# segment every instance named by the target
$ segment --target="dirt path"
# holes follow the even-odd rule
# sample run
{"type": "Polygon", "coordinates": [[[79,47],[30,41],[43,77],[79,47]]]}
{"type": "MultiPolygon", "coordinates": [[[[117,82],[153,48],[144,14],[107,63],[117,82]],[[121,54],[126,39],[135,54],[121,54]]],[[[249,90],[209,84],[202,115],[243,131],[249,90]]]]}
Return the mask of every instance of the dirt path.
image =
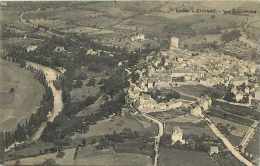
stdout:
{"type": "Polygon", "coordinates": [[[157,119],[152,116],[149,115],[144,113],[141,113],[143,117],[144,117],[149,120],[152,121],[158,125],[158,134],[159,135],[155,136],[154,149],[155,153],[154,162],[154,166],[157,166],[158,164],[159,155],[159,151],[160,139],[162,135],[163,137],[164,130],[162,122],[161,122],[157,119]]]}

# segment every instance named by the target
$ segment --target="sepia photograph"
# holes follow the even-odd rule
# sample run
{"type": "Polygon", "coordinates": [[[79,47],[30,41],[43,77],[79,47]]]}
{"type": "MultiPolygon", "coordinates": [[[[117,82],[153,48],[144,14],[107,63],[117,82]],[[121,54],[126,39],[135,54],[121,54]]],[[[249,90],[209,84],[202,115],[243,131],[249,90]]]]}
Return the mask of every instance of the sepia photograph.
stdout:
{"type": "Polygon", "coordinates": [[[203,0],[199,1],[187,0],[152,1],[148,0],[72,1],[0,1],[0,166],[260,166],[260,1],[246,1],[242,0],[228,1],[203,0]]]}

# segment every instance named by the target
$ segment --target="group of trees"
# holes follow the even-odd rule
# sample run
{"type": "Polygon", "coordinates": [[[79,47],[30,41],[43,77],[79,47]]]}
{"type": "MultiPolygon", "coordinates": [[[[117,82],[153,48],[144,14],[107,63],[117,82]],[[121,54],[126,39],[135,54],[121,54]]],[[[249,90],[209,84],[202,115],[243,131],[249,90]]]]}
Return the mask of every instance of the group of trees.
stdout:
{"type": "Polygon", "coordinates": [[[127,87],[128,87],[129,83],[128,84],[128,79],[127,72],[122,68],[118,68],[112,73],[109,79],[104,80],[102,89],[105,93],[110,95],[112,96],[120,92],[123,92],[123,89],[127,87]]]}
{"type": "Polygon", "coordinates": [[[133,131],[129,128],[125,128],[121,131],[123,132],[118,133],[114,131],[113,134],[109,134],[105,135],[98,140],[98,144],[99,143],[96,147],[98,149],[102,149],[106,148],[110,146],[114,146],[114,144],[118,143],[122,143],[126,140],[124,139],[134,139],[138,138],[139,134],[135,131],[133,131]]]}

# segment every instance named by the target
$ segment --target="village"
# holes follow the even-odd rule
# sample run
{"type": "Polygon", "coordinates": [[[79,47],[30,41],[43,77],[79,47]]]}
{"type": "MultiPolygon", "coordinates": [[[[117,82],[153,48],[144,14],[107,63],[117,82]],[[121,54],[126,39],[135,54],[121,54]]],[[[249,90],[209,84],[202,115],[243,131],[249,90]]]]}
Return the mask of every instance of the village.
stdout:
{"type": "Polygon", "coordinates": [[[133,71],[139,75],[139,80],[135,80],[135,83],[130,79],[130,87],[128,91],[128,97],[134,103],[138,105],[139,109],[144,112],[149,112],[164,111],[180,107],[187,107],[192,103],[181,99],[172,99],[167,102],[157,102],[148,94],[155,90],[163,90],[168,89],[168,91],[182,85],[196,85],[200,84],[206,87],[210,87],[223,86],[227,91],[223,98],[231,102],[251,104],[251,100],[255,97],[256,79],[255,75],[256,69],[256,65],[251,62],[246,62],[230,56],[222,55],[193,55],[187,51],[183,51],[178,48],[178,38],[173,37],[171,40],[171,45],[169,50],[160,52],[160,55],[153,57],[147,57],[146,61],[148,65],[135,71],[133,71]]]}
{"type": "Polygon", "coordinates": [[[257,166],[260,161],[259,141],[260,101],[260,78],[259,19],[260,5],[255,2],[229,2],[179,1],[138,1],[82,2],[0,2],[1,18],[0,79],[0,124],[0,165],[53,165],[148,166],[257,166]],[[254,12],[236,12],[241,10],[254,12]]]}
{"type": "MultiPolygon", "coordinates": [[[[214,134],[221,140],[229,151],[239,160],[246,165],[253,165],[250,160],[249,153],[245,151],[245,147],[241,145],[242,150],[234,146],[211,120],[208,114],[214,106],[215,101],[219,101],[231,104],[245,106],[252,106],[252,102],[255,98],[256,88],[258,86],[256,82],[256,66],[253,62],[245,61],[226,55],[211,55],[201,54],[195,55],[191,52],[179,48],[179,39],[172,36],[169,50],[164,50],[160,52],[158,56],[151,57],[147,57],[145,65],[143,63],[141,68],[137,68],[134,72],[134,77],[129,79],[130,84],[126,100],[131,108],[144,115],[148,114],[151,119],[153,119],[153,114],[155,123],[162,122],[163,128],[161,132],[165,131],[167,126],[167,120],[170,121],[169,116],[164,119],[160,114],[166,113],[166,115],[173,114],[181,110],[188,121],[205,121],[214,134]],[[192,93],[192,88],[189,94],[181,90],[180,86],[194,86],[194,88],[199,85],[208,88],[218,88],[222,90],[222,96],[206,93],[202,91],[199,96],[192,93]],[[246,157],[242,156],[246,153],[246,157]]],[[[181,126],[170,127],[171,141],[171,145],[178,144],[185,146],[189,144],[184,138],[184,132],[181,126]]],[[[218,141],[209,145],[208,152],[210,156],[220,153],[222,148],[218,141]]],[[[259,122],[255,121],[254,122],[252,131],[247,134],[242,142],[247,142],[246,146],[255,133],[255,129],[259,122]]]]}

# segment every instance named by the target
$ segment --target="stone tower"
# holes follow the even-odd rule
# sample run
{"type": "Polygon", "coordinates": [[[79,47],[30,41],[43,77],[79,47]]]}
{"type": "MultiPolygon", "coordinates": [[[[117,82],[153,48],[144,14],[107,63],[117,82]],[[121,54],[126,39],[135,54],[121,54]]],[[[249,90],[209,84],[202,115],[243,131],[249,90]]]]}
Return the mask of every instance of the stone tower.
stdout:
{"type": "Polygon", "coordinates": [[[179,38],[175,37],[171,37],[170,46],[170,50],[174,49],[179,48],[179,38]]]}

